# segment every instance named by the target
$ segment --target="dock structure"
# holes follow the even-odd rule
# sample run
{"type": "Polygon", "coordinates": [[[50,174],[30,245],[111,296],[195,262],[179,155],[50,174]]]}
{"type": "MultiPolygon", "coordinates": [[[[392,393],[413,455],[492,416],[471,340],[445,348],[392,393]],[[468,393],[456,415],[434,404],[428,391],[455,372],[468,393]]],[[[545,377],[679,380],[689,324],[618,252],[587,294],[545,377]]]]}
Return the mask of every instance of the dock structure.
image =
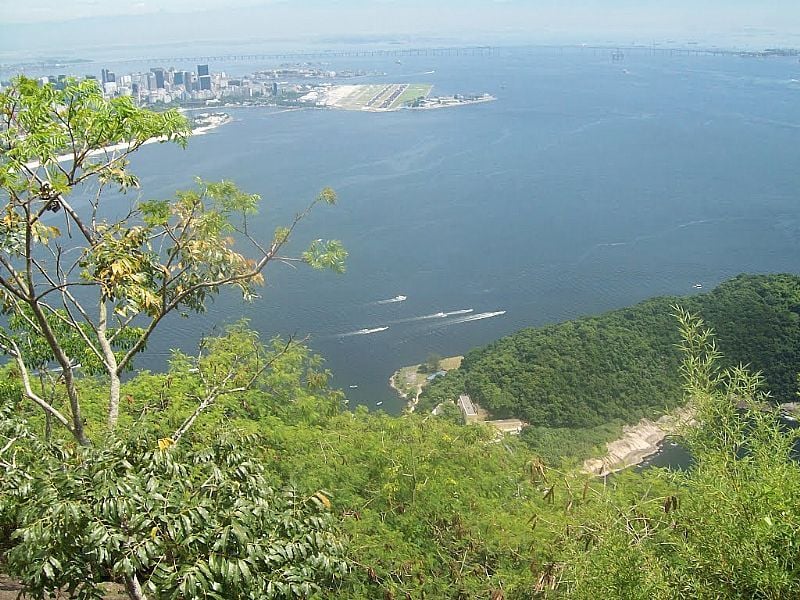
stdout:
{"type": "Polygon", "coordinates": [[[476,408],[469,395],[463,394],[459,396],[457,405],[461,412],[464,419],[467,424],[477,422],[478,420],[478,414],[476,408]]]}

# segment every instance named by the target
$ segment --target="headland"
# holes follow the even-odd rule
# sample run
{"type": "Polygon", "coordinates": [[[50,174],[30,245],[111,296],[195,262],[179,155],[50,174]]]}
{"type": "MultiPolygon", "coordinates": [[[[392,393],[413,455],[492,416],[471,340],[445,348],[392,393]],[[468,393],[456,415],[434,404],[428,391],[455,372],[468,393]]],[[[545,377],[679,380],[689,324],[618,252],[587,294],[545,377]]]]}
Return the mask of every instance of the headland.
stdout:
{"type": "Polygon", "coordinates": [[[407,401],[407,408],[409,412],[414,412],[420,395],[425,386],[438,377],[445,376],[448,371],[459,368],[464,356],[455,356],[440,359],[436,369],[425,368],[425,364],[419,364],[402,367],[389,378],[389,385],[399,396],[407,401]]]}

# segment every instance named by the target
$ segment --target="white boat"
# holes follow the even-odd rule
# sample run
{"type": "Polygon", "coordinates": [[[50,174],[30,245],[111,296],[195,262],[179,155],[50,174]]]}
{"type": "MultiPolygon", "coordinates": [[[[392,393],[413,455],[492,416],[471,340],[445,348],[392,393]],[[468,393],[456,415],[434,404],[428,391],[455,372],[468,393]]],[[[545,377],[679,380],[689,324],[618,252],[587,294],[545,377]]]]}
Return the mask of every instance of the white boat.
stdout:
{"type": "Polygon", "coordinates": [[[358,385],[349,385],[349,387],[350,389],[354,389],[358,388],[358,385]]]}
{"type": "Polygon", "coordinates": [[[364,328],[357,331],[356,334],[364,335],[365,334],[370,334],[384,331],[388,329],[388,325],[383,327],[379,327],[370,329],[368,328],[364,328]]]}
{"type": "Polygon", "coordinates": [[[695,289],[702,289],[703,287],[704,286],[700,283],[694,283],[692,287],[695,289]]]}
{"type": "Polygon", "coordinates": [[[376,304],[382,305],[395,303],[405,301],[408,297],[404,295],[398,295],[394,297],[386,300],[381,300],[376,302],[376,304]]]}
{"type": "Polygon", "coordinates": [[[376,401],[376,406],[380,406],[384,403],[381,401],[377,402],[376,401]]]}

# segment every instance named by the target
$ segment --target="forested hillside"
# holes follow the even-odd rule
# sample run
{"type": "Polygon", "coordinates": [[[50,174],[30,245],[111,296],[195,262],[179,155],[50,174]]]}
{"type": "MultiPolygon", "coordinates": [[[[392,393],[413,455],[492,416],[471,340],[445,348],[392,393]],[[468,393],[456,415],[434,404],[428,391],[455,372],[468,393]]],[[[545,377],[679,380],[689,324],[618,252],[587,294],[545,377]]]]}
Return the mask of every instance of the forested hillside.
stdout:
{"type": "Polygon", "coordinates": [[[753,370],[762,371],[776,401],[792,401],[797,391],[796,373],[800,372],[800,277],[792,275],[741,275],[716,287],[712,292],[688,297],[663,297],[648,300],[632,307],[544,327],[525,329],[467,354],[460,368],[426,388],[418,409],[428,411],[440,401],[466,391],[495,417],[519,417],[535,427],[558,428],[595,428],[615,420],[630,422],[670,409],[681,402],[679,335],[673,315],[675,304],[700,315],[717,334],[718,343],[728,365],[749,364],[753,370]]]}
{"type": "MultiPolygon", "coordinates": [[[[241,360],[236,349],[261,344],[241,323],[207,342],[203,361],[176,354],[166,374],[140,373],[125,383],[121,426],[134,433],[92,450],[80,460],[35,440],[44,420],[21,401],[11,369],[3,376],[0,440],[17,444],[16,465],[4,464],[3,500],[0,504],[0,542],[8,570],[32,585],[73,582],[76,571],[90,573],[96,582],[117,579],[104,569],[127,564],[144,580],[166,587],[153,597],[201,598],[203,587],[187,592],[192,577],[221,581],[225,598],[243,598],[264,584],[274,591],[267,598],[436,599],[624,598],[673,598],[676,583],[702,596],[729,579],[737,585],[719,598],[746,598],[765,589],[777,597],[798,592],[793,546],[800,523],[794,503],[800,479],[789,454],[793,438],[777,431],[767,415],[751,424],[730,413],[731,398],[746,399],[751,380],[744,375],[730,391],[711,392],[700,409],[710,411],[706,426],[687,440],[699,461],[691,472],[678,476],[658,472],[621,474],[610,485],[577,472],[549,470],[518,438],[498,439],[489,428],[457,425],[446,419],[416,414],[394,417],[379,413],[341,411],[342,394],[328,388],[321,360],[302,347],[275,340],[259,350],[271,363],[247,393],[221,396],[177,445],[162,443],[191,410],[204,370],[238,361],[239,375],[247,377],[258,364],[241,360]],[[268,545],[245,542],[268,506],[268,545]],[[259,498],[229,496],[248,492],[254,476],[266,483],[259,498]],[[752,460],[737,460],[736,451],[744,445],[755,450],[752,460]],[[754,560],[756,551],[782,557],[777,563],[754,560]],[[52,536],[40,523],[55,523],[65,536],[52,536]],[[302,574],[303,588],[279,584],[302,574]],[[177,562],[168,569],[159,566],[162,552],[177,562]],[[75,479],[92,474],[96,483],[77,484],[75,479]],[[85,554],[77,548],[92,543],[98,551],[85,554]],[[731,564],[727,572],[718,574],[715,564],[731,564]],[[42,484],[22,481],[31,472],[42,484]],[[719,534],[736,543],[719,545],[719,534]]],[[[102,382],[86,378],[79,385],[85,397],[101,398],[102,382]]],[[[101,407],[92,403],[86,409],[90,416],[101,407]]]]}
{"type": "MultiPolygon", "coordinates": [[[[154,597],[203,598],[201,586],[191,595],[184,590],[208,551],[220,561],[204,578],[224,581],[222,598],[245,598],[266,583],[276,590],[259,598],[321,597],[372,600],[376,598],[478,598],[501,592],[508,598],[529,598],[545,566],[556,554],[546,546],[558,532],[530,526],[537,511],[551,511],[553,501],[581,503],[582,475],[572,474],[545,497],[554,480],[525,445],[513,438],[498,444],[492,431],[413,414],[402,418],[362,410],[342,411],[342,393],[329,389],[321,361],[304,347],[275,340],[263,347],[255,334],[239,323],[219,337],[206,340],[206,355],[200,363],[184,355],[174,355],[167,373],[139,373],[122,386],[126,402],[120,417],[121,426],[132,435],[65,460],[51,445],[36,440],[45,420],[22,401],[13,370],[0,373],[0,443],[12,439],[19,449],[15,466],[0,464],[0,553],[7,569],[35,587],[69,583],[77,571],[96,578],[79,589],[92,589],[113,566],[129,560],[141,579],[164,589],[154,597]],[[247,393],[223,396],[203,413],[178,444],[164,442],[192,411],[197,391],[202,388],[202,372],[237,362],[237,376],[249,377],[258,364],[242,360],[236,349],[255,346],[271,364],[247,393]],[[266,580],[233,583],[225,569],[242,570],[241,564],[266,580]],[[278,515],[269,515],[270,532],[259,531],[259,503],[278,515]],[[39,528],[42,518],[69,533],[68,541],[39,528]],[[256,477],[267,484],[251,506],[248,490],[256,477]],[[169,569],[157,568],[162,552],[176,561],[169,569]],[[73,482],[88,475],[101,483],[84,487],[73,482]],[[303,588],[278,587],[282,579],[297,580],[303,588]],[[245,539],[254,533],[270,539],[263,545],[245,539]],[[94,544],[96,553],[79,553],[80,544],[94,544]],[[31,472],[44,482],[31,485],[24,480],[31,472]],[[25,538],[11,539],[14,529],[24,532],[25,538]],[[50,570],[50,560],[56,560],[62,569],[50,570]],[[205,499],[218,487],[224,494],[205,499]],[[110,515],[106,506],[122,502],[110,515]]],[[[84,397],[101,399],[103,384],[89,377],[78,384],[84,397]]],[[[86,405],[90,422],[103,411],[101,402],[86,405]]],[[[561,526],[567,517],[558,509],[549,518],[561,526]]],[[[99,426],[87,429],[88,436],[103,430],[99,426]]]]}

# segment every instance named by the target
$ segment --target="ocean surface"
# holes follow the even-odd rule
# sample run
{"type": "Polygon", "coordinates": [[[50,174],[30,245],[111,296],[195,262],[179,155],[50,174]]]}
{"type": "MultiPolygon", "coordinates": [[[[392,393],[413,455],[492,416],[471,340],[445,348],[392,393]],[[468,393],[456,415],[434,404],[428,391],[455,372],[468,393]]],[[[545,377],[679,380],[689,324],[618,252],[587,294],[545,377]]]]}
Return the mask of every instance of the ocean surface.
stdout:
{"type": "MultiPolygon", "coordinates": [[[[697,293],[695,282],[707,289],[741,272],[798,272],[800,268],[800,171],[797,156],[800,122],[800,66],[796,59],[756,59],[627,52],[624,61],[614,62],[607,51],[523,49],[497,49],[489,55],[404,57],[399,65],[392,59],[336,59],[329,67],[386,71],[386,75],[359,81],[432,82],[435,94],[490,92],[498,101],[449,109],[378,114],[324,110],[227,109],[234,121],[192,141],[185,151],[171,145],[144,146],[132,162],[145,198],[168,198],[174,189],[192,185],[193,178],[228,179],[264,197],[263,208],[250,227],[266,240],[327,185],[338,191],[339,206],[318,208],[298,229],[293,247],[298,252],[316,238],[340,238],[350,254],[344,276],[272,264],[261,299],[246,305],[232,292],[219,297],[203,315],[167,320],[137,365],[161,370],[171,348],[194,349],[200,337],[244,316],[264,336],[310,336],[308,344],[325,357],[335,385],[345,390],[350,402],[397,413],[403,407],[386,383],[399,366],[421,362],[431,353],[457,355],[517,330],[626,306],[655,295],[697,293]]],[[[211,64],[211,70],[242,74],[270,64],[211,64]]],[[[107,64],[121,73],[136,66],[107,64]]]]}

